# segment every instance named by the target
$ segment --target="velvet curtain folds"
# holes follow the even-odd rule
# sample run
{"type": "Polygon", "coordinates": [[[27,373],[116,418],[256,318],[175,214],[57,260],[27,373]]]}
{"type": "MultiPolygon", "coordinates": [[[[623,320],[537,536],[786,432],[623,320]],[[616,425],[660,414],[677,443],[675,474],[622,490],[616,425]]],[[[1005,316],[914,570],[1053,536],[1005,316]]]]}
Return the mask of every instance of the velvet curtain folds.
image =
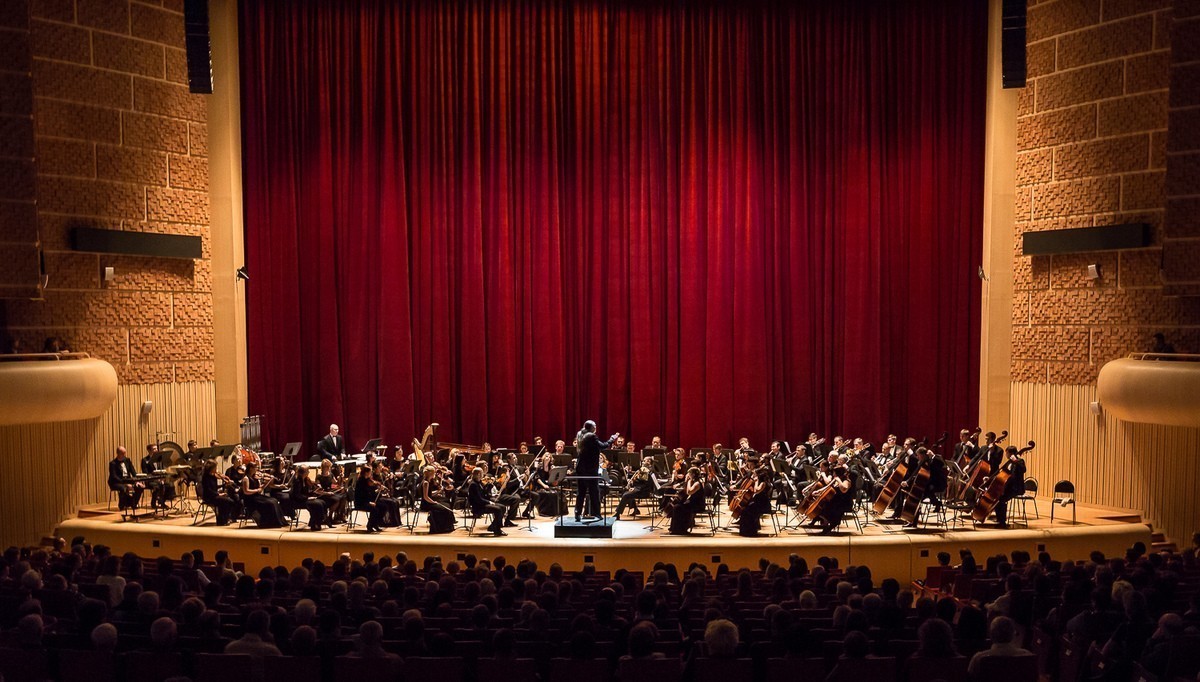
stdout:
{"type": "Polygon", "coordinates": [[[810,432],[856,434],[878,442],[888,432],[921,436],[975,424],[977,405],[986,31],[987,1],[660,2],[343,0],[242,0],[240,22],[248,290],[250,409],[266,416],[271,445],[302,437],[308,448],[330,422],[338,422],[356,446],[374,435],[405,444],[429,422],[440,422],[444,439],[501,443],[573,435],[586,417],[644,443],[652,434],[686,445],[803,438],[810,432]]]}

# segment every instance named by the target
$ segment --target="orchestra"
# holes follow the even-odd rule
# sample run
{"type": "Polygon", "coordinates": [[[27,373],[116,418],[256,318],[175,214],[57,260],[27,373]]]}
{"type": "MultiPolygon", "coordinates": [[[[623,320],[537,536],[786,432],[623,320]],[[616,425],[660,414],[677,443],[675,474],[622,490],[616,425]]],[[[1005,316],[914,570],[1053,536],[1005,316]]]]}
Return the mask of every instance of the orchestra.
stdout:
{"type": "Polygon", "coordinates": [[[196,499],[214,513],[216,525],[225,526],[242,518],[263,529],[304,522],[312,532],[348,523],[351,508],[367,513],[367,533],[401,525],[402,510],[425,512],[430,534],[453,532],[458,508],[491,520],[486,530],[499,537],[520,518],[561,518],[573,500],[578,514],[598,518],[601,500],[611,496],[617,502],[614,520],[641,515],[640,505],[647,501],[668,520],[669,534],[688,534],[699,511],[728,509],[737,533],[750,538],[759,535],[764,514],[785,513],[784,528],[814,527],[826,534],[837,530],[848,515],[863,514],[914,529],[925,514],[940,515],[943,524],[948,503],[980,523],[994,515],[997,526],[1008,527],[1007,502],[1024,494],[1025,450],[1002,446],[1007,434],[961,428],[957,442],[943,455],[944,436],[936,442],[886,435],[877,451],[867,438],[836,435],[828,440],[814,432],[794,447],[777,438],[761,453],[743,436],[732,451],[718,442],[707,448],[666,447],[661,436],[650,436],[648,447],[639,451],[633,439],[615,435],[601,442],[587,424],[574,439],[574,460],[562,438],[548,451],[537,436],[513,449],[437,442],[433,424],[408,455],[397,445],[393,456],[375,457],[379,440],[368,442],[368,452],[352,457],[336,423],[318,443],[318,459],[310,465],[235,444],[223,464],[209,452],[221,449],[215,440],[203,451],[191,439],[186,453],[148,444],[139,474],[121,446],[109,464],[108,486],[116,493],[120,512],[134,519],[144,493],[150,490],[151,510],[165,514],[178,482],[186,497],[188,481],[196,482],[196,499]],[[564,478],[584,485],[563,487],[564,478]]]}

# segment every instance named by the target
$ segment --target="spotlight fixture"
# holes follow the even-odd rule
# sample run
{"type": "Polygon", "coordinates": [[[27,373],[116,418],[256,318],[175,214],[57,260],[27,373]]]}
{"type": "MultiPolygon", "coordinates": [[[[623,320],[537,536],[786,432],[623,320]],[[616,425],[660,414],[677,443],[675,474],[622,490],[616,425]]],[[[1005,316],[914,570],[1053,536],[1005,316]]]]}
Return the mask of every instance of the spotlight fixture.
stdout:
{"type": "Polygon", "coordinates": [[[244,265],[236,269],[236,279],[239,280],[248,282],[250,279],[247,269],[244,265]]]}

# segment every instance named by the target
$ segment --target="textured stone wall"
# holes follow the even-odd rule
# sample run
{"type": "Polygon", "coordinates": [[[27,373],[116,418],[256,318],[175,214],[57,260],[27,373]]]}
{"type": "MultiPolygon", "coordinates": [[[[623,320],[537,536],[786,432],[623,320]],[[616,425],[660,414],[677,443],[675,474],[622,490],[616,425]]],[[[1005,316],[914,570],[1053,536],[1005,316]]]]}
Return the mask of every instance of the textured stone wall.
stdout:
{"type": "Polygon", "coordinates": [[[49,335],[63,336],[74,350],[87,351],[114,364],[123,383],[162,383],[213,380],[212,294],[210,260],[206,101],[187,92],[182,0],[135,2],[128,0],[4,0],[24,7],[29,16],[36,171],[37,224],[48,282],[43,301],[9,300],[3,304],[8,333],[37,350],[49,335]],[[70,250],[70,232],[76,226],[201,236],[204,256],[196,261],[77,253],[70,250]],[[106,265],[115,268],[115,278],[105,283],[101,275],[106,265]]]}
{"type": "Polygon", "coordinates": [[[29,298],[40,296],[40,274],[35,211],[35,192],[33,102],[31,70],[30,23],[27,9],[19,3],[0,3],[0,265],[0,296],[29,298]]]}
{"type": "MultiPolygon", "coordinates": [[[[1031,0],[1028,15],[1028,86],[1019,92],[1016,226],[1015,231],[1012,377],[1014,381],[1066,384],[1091,384],[1104,363],[1133,351],[1148,350],[1149,338],[1155,331],[1163,331],[1179,351],[1200,351],[1200,299],[1172,296],[1164,288],[1164,262],[1178,257],[1173,245],[1164,246],[1168,165],[1168,109],[1179,94],[1172,91],[1172,35],[1184,0],[1031,0]],[[1123,223],[1144,221],[1155,227],[1155,247],[1150,249],[1037,257],[1021,256],[1021,234],[1032,231],[1123,223]],[[1085,276],[1088,264],[1100,265],[1101,278],[1095,282],[1085,276]]],[[[1178,183],[1200,193],[1200,172],[1178,183]]]]}

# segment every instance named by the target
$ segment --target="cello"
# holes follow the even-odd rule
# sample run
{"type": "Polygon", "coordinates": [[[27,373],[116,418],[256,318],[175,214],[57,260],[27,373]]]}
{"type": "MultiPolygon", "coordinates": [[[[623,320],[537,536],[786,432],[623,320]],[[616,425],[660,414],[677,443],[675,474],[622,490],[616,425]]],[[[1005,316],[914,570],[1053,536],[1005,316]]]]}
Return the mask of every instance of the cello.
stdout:
{"type": "Polygon", "coordinates": [[[1029,441],[1027,446],[1018,450],[1014,456],[1010,456],[1009,461],[1004,463],[994,477],[984,482],[986,486],[976,502],[971,514],[973,520],[981,523],[986,520],[998,503],[1012,474],[1012,457],[1023,455],[1035,448],[1035,441],[1029,441]]]}

